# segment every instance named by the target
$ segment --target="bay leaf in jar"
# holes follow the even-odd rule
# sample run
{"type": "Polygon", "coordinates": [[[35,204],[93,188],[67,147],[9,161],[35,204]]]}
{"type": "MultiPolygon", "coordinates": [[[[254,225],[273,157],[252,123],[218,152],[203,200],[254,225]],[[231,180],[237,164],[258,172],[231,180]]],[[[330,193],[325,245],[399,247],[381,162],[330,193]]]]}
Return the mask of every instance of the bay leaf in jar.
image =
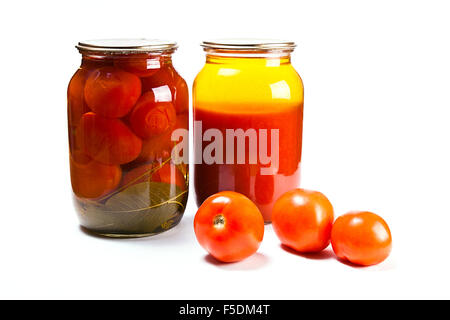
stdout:
{"type": "Polygon", "coordinates": [[[169,228],[181,219],[187,200],[187,190],[183,190],[173,184],[158,182],[142,182],[131,186],[111,196],[103,203],[97,203],[90,201],[85,201],[77,199],[76,204],[81,212],[81,219],[85,220],[83,225],[94,231],[112,236],[116,233],[120,234],[123,232],[135,234],[137,236],[140,234],[145,235],[156,233],[169,228]]]}

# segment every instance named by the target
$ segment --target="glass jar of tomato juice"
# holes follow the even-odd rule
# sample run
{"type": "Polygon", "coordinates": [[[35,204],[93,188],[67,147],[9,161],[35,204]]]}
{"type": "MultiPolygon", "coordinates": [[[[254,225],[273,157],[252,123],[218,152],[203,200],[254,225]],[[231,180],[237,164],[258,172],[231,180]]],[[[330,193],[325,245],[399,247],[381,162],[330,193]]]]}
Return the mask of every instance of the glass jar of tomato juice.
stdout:
{"type": "Polygon", "coordinates": [[[261,211],[266,222],[271,222],[271,212],[274,202],[285,192],[299,186],[302,139],[303,105],[303,89],[302,80],[291,64],[290,53],[294,50],[295,44],[291,42],[267,40],[221,40],[203,42],[202,46],[206,52],[206,64],[196,77],[193,88],[194,122],[194,157],[195,161],[194,182],[197,201],[199,205],[209,196],[219,191],[230,190],[242,193],[254,201],[261,211]]]}
{"type": "Polygon", "coordinates": [[[82,56],[81,65],[72,78],[68,87],[68,119],[71,179],[75,205],[82,226],[95,233],[112,237],[137,237],[159,233],[176,225],[182,217],[187,200],[188,184],[187,141],[189,99],[187,85],[173,67],[171,57],[177,46],[174,42],[140,39],[117,39],[80,42],[77,47],[82,56]]]}

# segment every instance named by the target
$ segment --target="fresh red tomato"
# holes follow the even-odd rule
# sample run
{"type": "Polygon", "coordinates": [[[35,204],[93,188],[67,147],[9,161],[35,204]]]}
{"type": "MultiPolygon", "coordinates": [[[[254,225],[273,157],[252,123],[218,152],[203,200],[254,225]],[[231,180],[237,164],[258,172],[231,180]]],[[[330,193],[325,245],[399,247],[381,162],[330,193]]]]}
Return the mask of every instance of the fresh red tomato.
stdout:
{"type": "Polygon", "coordinates": [[[109,118],[119,118],[124,116],[130,111],[137,101],[141,94],[141,81],[139,77],[131,73],[112,67],[103,67],[92,71],[86,81],[84,91],[85,101],[92,111],[102,116],[109,118]]]}
{"type": "Polygon", "coordinates": [[[110,119],[102,117],[92,112],[88,112],[81,118],[80,131],[76,133],[81,135],[81,143],[86,154],[95,160],[105,164],[124,164],[133,161],[140,154],[142,147],[142,142],[120,119],[110,119]]]}
{"type": "Polygon", "coordinates": [[[334,217],[332,205],[326,197],[320,192],[301,189],[294,189],[284,194],[275,202],[272,213],[272,222],[273,228],[278,237],[283,244],[291,248],[300,252],[318,252],[326,248],[330,242],[330,236],[334,217]]]}
{"type": "Polygon", "coordinates": [[[155,97],[152,91],[148,91],[142,95],[131,113],[129,120],[133,131],[139,136],[144,139],[159,135],[169,130],[174,127],[176,120],[176,112],[172,102],[156,102],[155,97]]]}
{"type": "Polygon", "coordinates": [[[151,56],[147,54],[134,54],[131,56],[125,56],[119,57],[115,59],[114,64],[116,67],[135,74],[140,77],[146,77],[150,76],[154,74],[159,70],[160,66],[160,61],[159,57],[151,56]]]}
{"type": "Polygon", "coordinates": [[[255,253],[259,247],[264,235],[264,220],[259,210],[253,202],[242,194],[230,191],[224,191],[213,195],[205,200],[196,213],[194,221],[194,228],[197,239],[201,246],[217,259],[224,262],[232,262],[239,261],[255,253]]]}
{"type": "Polygon", "coordinates": [[[121,178],[121,168],[117,165],[105,165],[93,160],[82,163],[76,162],[71,156],[70,158],[71,180],[73,191],[77,196],[84,198],[97,198],[110,192],[116,188],[120,182],[121,178]]]}
{"type": "Polygon", "coordinates": [[[390,230],[386,222],[379,216],[371,212],[351,212],[337,218],[333,226],[331,236],[331,241],[334,252],[341,259],[356,264],[365,266],[377,264],[383,261],[389,256],[392,245],[392,239],[390,230]]]}

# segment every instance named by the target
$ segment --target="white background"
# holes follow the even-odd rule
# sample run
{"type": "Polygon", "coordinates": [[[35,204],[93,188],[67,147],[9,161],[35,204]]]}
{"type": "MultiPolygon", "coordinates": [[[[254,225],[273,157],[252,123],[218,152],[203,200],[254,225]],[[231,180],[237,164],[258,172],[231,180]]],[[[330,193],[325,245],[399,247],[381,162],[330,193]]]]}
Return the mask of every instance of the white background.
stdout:
{"type": "Polygon", "coordinates": [[[3,1],[0,6],[0,82],[1,92],[0,137],[1,141],[0,214],[0,298],[222,298],[227,299],[294,298],[449,298],[450,155],[449,151],[450,125],[450,9],[448,1],[283,1],[279,0],[265,1],[107,1],[3,1]],[[66,121],[66,87],[81,59],[74,45],[79,40],[112,37],[141,37],[175,39],[181,46],[175,55],[175,66],[190,85],[205,61],[199,43],[206,38],[235,37],[280,38],[298,42],[292,61],[305,83],[305,100],[302,186],[323,192],[334,204],[336,215],[355,209],[374,211],[385,218],[393,233],[393,251],[387,261],[375,267],[357,268],[338,262],[329,247],[323,254],[305,257],[286,252],[280,246],[271,226],[267,226],[264,241],[257,254],[243,262],[225,265],[214,263],[196,242],[192,224],[196,208],[192,191],[185,217],[178,227],[160,236],[130,240],[111,240],[92,237],[81,231],[71,202],[66,121]]]}

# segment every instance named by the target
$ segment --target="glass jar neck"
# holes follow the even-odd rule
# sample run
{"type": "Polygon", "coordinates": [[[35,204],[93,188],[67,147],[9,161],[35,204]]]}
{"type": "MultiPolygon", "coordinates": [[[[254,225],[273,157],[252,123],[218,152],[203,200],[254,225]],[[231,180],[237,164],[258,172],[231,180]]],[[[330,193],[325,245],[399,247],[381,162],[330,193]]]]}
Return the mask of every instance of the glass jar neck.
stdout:
{"type": "Polygon", "coordinates": [[[210,51],[206,53],[206,63],[219,64],[248,64],[266,66],[277,66],[291,63],[291,57],[289,52],[256,52],[246,51],[242,52],[230,51],[210,51]]]}
{"type": "Polygon", "coordinates": [[[158,63],[161,67],[165,65],[172,65],[172,53],[150,53],[116,54],[108,54],[93,52],[95,53],[90,53],[82,52],[82,64],[89,64],[104,61],[102,62],[111,61],[137,61],[146,60],[147,62],[158,63]]]}

